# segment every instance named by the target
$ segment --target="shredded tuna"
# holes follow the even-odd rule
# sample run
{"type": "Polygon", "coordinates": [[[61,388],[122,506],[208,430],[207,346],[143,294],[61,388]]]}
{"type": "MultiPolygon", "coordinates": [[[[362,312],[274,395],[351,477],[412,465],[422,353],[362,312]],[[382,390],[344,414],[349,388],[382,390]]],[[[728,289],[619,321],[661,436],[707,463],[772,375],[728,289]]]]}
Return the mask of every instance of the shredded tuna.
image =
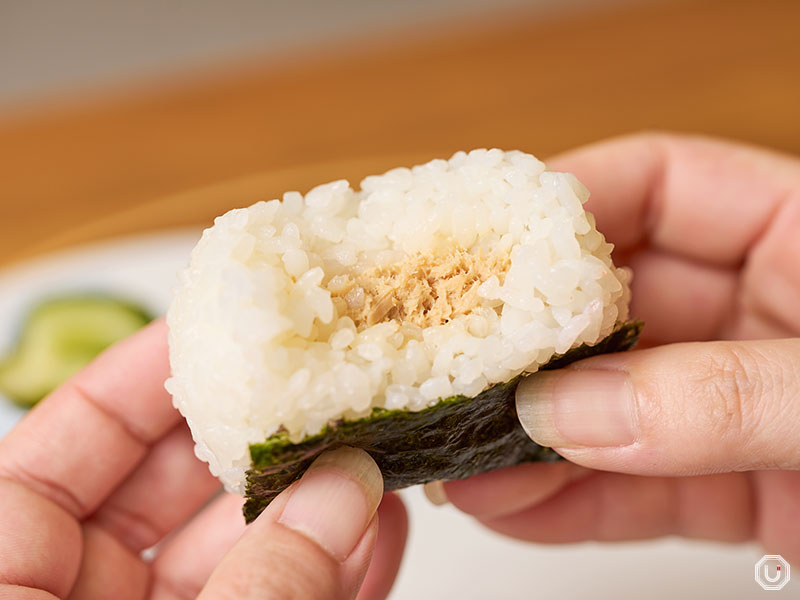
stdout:
{"type": "Polygon", "coordinates": [[[398,263],[373,268],[354,275],[340,275],[330,282],[328,288],[334,299],[341,298],[346,303],[347,313],[359,328],[390,320],[412,323],[422,328],[443,324],[458,315],[468,314],[482,304],[477,292],[479,286],[493,275],[497,276],[501,284],[510,266],[510,257],[504,253],[496,253],[475,255],[462,248],[452,248],[442,252],[417,253],[398,263]]]}

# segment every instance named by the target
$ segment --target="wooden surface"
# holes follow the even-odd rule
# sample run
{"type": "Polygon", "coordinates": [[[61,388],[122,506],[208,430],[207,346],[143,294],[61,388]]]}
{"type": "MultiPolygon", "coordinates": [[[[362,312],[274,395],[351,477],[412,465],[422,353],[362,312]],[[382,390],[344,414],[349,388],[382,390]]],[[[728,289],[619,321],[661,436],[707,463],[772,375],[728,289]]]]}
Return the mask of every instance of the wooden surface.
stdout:
{"type": "Polygon", "coordinates": [[[123,233],[204,222],[228,208],[344,176],[356,182],[363,175],[472,147],[520,148],[542,157],[592,140],[648,127],[719,134],[800,153],[800,2],[793,0],[718,0],[691,2],[673,0],[555,15],[517,13],[488,20],[352,41],[345,47],[323,48],[283,62],[255,60],[228,71],[41,108],[24,116],[0,116],[0,262],[8,262],[71,244],[123,233]]]}

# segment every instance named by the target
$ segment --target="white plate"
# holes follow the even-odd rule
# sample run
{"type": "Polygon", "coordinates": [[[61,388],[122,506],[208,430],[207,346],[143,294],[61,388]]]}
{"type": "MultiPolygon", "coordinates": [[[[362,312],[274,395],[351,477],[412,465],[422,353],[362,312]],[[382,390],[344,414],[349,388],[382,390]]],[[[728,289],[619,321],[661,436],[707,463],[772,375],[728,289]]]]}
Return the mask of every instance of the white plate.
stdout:
{"type": "MultiPolygon", "coordinates": [[[[392,598],[396,600],[432,598],[491,599],[525,599],[572,598],[613,599],[639,597],[668,600],[679,598],[752,598],[763,593],[753,580],[755,562],[762,552],[751,546],[728,546],[672,539],[654,542],[549,546],[516,542],[491,533],[451,507],[432,507],[418,488],[401,492],[409,507],[411,530],[406,556],[392,598]]],[[[0,354],[8,348],[27,309],[42,297],[66,291],[106,291],[137,300],[158,314],[166,310],[177,270],[184,265],[200,231],[193,230],[154,234],[93,245],[25,263],[0,272],[0,354]]],[[[0,436],[24,414],[8,402],[0,400],[0,436]]]]}
{"type": "MultiPolygon", "coordinates": [[[[118,239],[110,242],[93,244],[11,266],[0,271],[0,356],[5,355],[16,339],[21,322],[30,308],[43,298],[62,293],[103,292],[119,295],[141,304],[156,314],[162,314],[168,306],[177,271],[188,261],[188,257],[200,234],[200,230],[192,229],[118,239]]],[[[6,433],[25,412],[0,395],[0,436],[6,433]]]]}

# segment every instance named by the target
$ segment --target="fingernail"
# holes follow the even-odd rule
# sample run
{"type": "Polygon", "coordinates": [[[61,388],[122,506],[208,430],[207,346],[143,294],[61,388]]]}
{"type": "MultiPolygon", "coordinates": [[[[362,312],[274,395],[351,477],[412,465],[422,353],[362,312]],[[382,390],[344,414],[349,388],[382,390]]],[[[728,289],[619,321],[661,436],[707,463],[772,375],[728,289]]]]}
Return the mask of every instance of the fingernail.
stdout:
{"type": "Polygon", "coordinates": [[[364,451],[349,447],[343,447],[324,453],[315,460],[296,485],[280,517],[278,522],[307,536],[339,561],[344,561],[360,540],[377,509],[383,493],[383,481],[380,471],[372,458],[364,451]]]}
{"type": "Polygon", "coordinates": [[[425,495],[430,502],[435,506],[440,506],[449,503],[443,483],[444,482],[436,480],[438,481],[432,481],[424,484],[423,489],[425,495]]]}
{"type": "Polygon", "coordinates": [[[633,388],[628,375],[621,371],[567,369],[559,371],[538,373],[526,378],[519,386],[516,396],[517,411],[521,424],[530,437],[540,445],[558,448],[603,447],[623,446],[633,443],[636,438],[635,401],[633,388]]]}

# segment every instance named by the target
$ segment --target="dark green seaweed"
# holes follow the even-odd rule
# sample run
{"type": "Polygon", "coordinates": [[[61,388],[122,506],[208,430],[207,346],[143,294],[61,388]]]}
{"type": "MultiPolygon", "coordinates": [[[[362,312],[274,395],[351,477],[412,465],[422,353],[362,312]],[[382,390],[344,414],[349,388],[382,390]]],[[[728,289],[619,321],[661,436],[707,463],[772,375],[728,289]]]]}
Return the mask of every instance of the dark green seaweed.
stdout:
{"type": "MultiPolygon", "coordinates": [[[[345,445],[362,448],[370,454],[381,469],[387,491],[435,480],[461,479],[480,473],[529,461],[552,461],[560,458],[553,450],[537,445],[525,433],[518,421],[514,399],[516,387],[523,376],[518,376],[509,382],[493,386],[474,398],[456,396],[442,400],[432,407],[416,412],[375,408],[369,417],[353,421],[342,421],[328,426],[320,433],[293,445],[285,433],[278,433],[262,443],[250,445],[252,466],[247,475],[245,518],[249,524],[284,489],[301,476],[313,460],[323,451],[345,445]]],[[[594,346],[581,346],[553,359],[541,369],[555,369],[589,356],[627,350],[635,345],[642,327],[641,321],[631,321],[620,325],[608,336],[594,346]]]]}

